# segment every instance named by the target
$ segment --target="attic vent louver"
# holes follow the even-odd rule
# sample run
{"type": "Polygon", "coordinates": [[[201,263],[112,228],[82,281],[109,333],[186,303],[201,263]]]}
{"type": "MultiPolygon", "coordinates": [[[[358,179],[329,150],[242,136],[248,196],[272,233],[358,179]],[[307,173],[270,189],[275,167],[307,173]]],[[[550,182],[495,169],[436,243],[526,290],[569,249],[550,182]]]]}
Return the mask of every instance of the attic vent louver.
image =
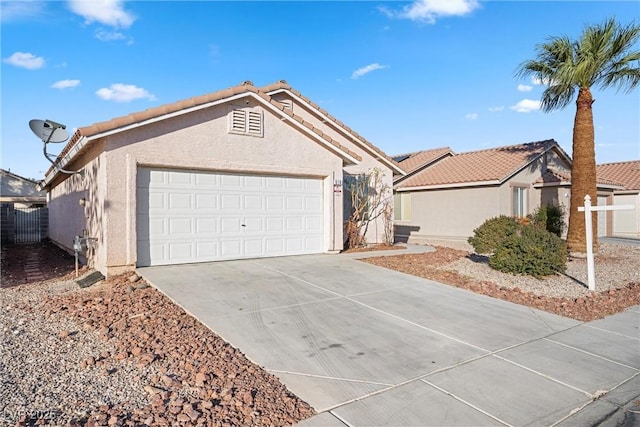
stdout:
{"type": "Polygon", "coordinates": [[[234,108],[229,113],[229,132],[235,134],[241,134],[262,137],[263,135],[263,114],[261,109],[256,108],[252,109],[248,108],[234,108]]]}

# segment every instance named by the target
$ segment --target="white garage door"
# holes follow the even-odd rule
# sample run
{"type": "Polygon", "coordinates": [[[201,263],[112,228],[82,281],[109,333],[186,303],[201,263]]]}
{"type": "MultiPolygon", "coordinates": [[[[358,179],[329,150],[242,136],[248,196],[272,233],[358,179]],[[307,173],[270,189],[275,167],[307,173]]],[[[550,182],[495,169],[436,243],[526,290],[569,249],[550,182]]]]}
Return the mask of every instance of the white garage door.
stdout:
{"type": "Polygon", "coordinates": [[[137,180],[137,266],[145,266],[318,253],[323,251],[323,211],[322,180],[301,177],[265,176],[162,169],[139,168],[137,180]]]}

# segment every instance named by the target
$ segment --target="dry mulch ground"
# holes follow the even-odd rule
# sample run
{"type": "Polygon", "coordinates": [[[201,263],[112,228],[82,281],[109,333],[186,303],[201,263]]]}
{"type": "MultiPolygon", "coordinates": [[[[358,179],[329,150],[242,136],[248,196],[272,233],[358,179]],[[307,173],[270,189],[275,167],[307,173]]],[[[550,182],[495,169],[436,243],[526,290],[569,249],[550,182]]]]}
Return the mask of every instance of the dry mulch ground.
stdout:
{"type": "MultiPolygon", "coordinates": [[[[477,256],[466,251],[446,247],[436,246],[434,252],[370,258],[364,259],[362,261],[432,280],[515,303],[532,307],[581,321],[590,321],[617,313],[631,306],[640,304],[640,283],[629,283],[625,286],[598,293],[592,293],[576,298],[562,298],[539,295],[525,291],[517,287],[513,288],[499,286],[492,282],[479,280],[459,273],[453,269],[449,270],[446,266],[463,258],[469,258],[477,256]]],[[[615,258],[607,261],[615,264],[615,258]]]]}
{"type": "Polygon", "coordinates": [[[3,251],[1,298],[7,303],[0,316],[0,330],[4,331],[0,361],[1,370],[0,414],[14,425],[153,426],[191,425],[198,426],[290,425],[314,415],[314,409],[290,392],[278,379],[250,361],[237,349],[227,343],[137,276],[125,275],[114,277],[83,290],[70,281],[75,277],[73,258],[48,242],[39,245],[13,246],[3,251]],[[42,270],[50,280],[27,283],[20,259],[34,251],[40,252],[42,270]],[[34,385],[22,387],[25,378],[34,385]],[[59,354],[54,363],[48,354],[59,354]]]}

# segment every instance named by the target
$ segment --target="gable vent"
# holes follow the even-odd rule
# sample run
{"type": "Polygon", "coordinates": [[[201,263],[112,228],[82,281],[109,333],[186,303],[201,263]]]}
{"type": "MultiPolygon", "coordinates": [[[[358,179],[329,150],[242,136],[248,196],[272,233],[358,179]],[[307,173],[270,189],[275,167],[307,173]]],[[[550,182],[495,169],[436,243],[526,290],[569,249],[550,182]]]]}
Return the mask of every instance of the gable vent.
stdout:
{"type": "Polygon", "coordinates": [[[248,111],[248,122],[247,133],[252,134],[262,134],[262,116],[260,112],[252,111],[248,111]]]}
{"type": "Polygon", "coordinates": [[[263,114],[261,109],[234,108],[229,113],[229,133],[240,134],[255,136],[263,136],[263,114]]]}
{"type": "Polygon", "coordinates": [[[282,104],[283,104],[285,110],[289,110],[292,111],[293,109],[293,105],[292,100],[286,99],[285,99],[278,101],[282,104]]]}

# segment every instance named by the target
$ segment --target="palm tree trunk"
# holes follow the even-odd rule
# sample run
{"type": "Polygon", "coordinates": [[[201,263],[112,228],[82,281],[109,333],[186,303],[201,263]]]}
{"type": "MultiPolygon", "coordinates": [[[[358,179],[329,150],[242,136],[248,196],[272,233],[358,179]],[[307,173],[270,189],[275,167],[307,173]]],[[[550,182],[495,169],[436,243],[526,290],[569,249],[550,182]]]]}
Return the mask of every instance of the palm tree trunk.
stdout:
{"type": "MultiPolygon", "coordinates": [[[[596,173],[595,160],[595,143],[592,105],[594,101],[589,87],[581,87],[576,102],[577,107],[573,131],[573,157],[571,175],[571,195],[567,244],[570,251],[582,253],[586,252],[585,214],[577,210],[579,206],[584,206],[584,197],[588,194],[591,198],[591,204],[597,205],[596,173]]],[[[594,252],[597,248],[597,212],[592,213],[594,252]]]]}

